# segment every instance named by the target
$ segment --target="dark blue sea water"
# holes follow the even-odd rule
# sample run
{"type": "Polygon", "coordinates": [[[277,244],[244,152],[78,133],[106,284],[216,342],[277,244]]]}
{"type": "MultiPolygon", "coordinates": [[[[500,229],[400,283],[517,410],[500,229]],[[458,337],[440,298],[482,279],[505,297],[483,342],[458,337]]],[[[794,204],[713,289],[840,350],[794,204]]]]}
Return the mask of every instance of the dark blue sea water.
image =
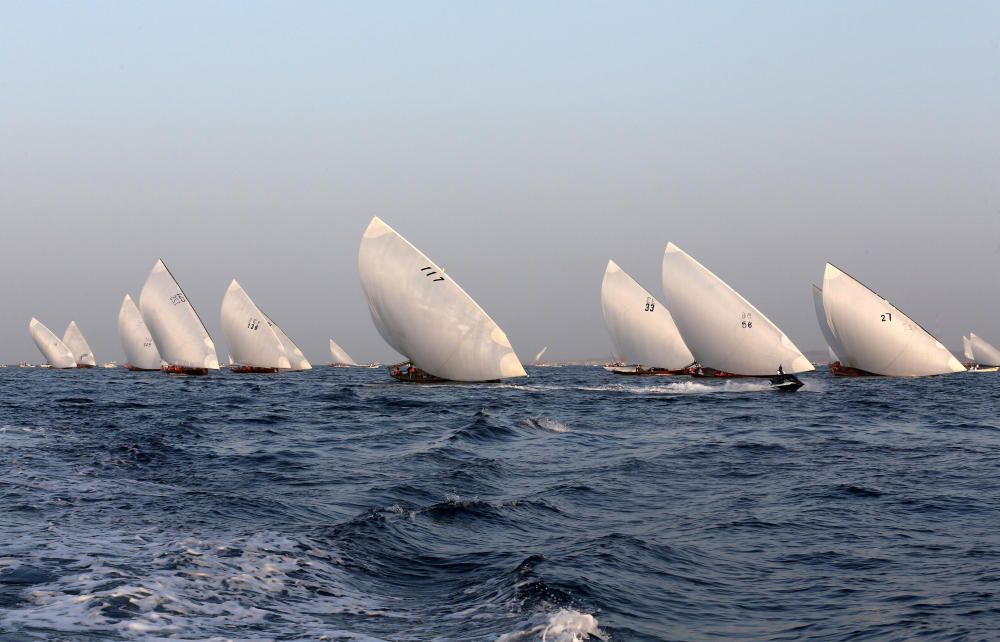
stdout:
{"type": "Polygon", "coordinates": [[[522,383],[493,385],[413,386],[393,382],[383,371],[321,368],[298,374],[185,377],[124,372],[0,369],[0,640],[225,639],[427,640],[982,639],[1000,637],[1000,429],[997,374],[965,374],[918,380],[846,380],[813,373],[799,394],[772,393],[755,383],[614,377],[598,368],[534,368],[522,383]]]}

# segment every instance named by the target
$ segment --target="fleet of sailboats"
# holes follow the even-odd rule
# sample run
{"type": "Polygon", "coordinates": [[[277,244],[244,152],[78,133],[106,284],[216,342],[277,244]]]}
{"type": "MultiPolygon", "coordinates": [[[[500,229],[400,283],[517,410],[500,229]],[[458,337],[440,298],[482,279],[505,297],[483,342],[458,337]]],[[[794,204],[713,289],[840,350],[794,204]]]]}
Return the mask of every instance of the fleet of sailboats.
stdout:
{"type": "Polygon", "coordinates": [[[434,382],[439,381],[480,382],[527,376],[506,335],[487,313],[439,266],[379,218],[374,217],[365,231],[360,245],[358,263],[361,283],[375,327],[386,342],[408,360],[391,368],[390,373],[398,380],[410,382],[434,382]]]}
{"type": "MultiPolygon", "coordinates": [[[[601,287],[602,311],[616,361],[605,368],[614,374],[720,377],[768,377],[776,390],[795,390],[804,384],[793,375],[814,370],[814,366],[772,321],[727,283],[673,243],[666,244],[661,266],[662,303],[611,259],[607,263],[601,287]]],[[[364,231],[358,253],[359,277],[374,326],[385,341],[408,360],[390,367],[390,375],[403,382],[494,382],[528,375],[500,327],[443,269],[376,216],[364,231]]],[[[1000,372],[1000,350],[974,332],[962,337],[964,364],[931,334],[893,304],[839,268],[827,262],[822,287],[812,286],[814,310],[830,355],[829,372],[836,376],[922,377],[967,371],[1000,372]]],[[[119,308],[118,331],[128,370],[163,371],[184,374],[204,374],[220,368],[214,343],[192,303],[162,260],[158,260],[146,279],[137,304],[126,293],[119,308]]],[[[229,350],[228,361],[233,372],[276,372],[309,370],[313,367],[300,349],[272,318],[263,312],[234,278],[222,299],[220,320],[229,350]]],[[[76,321],[70,321],[61,339],[33,317],[28,331],[45,360],[41,368],[96,368],[94,353],[76,321]]],[[[328,340],[333,367],[378,367],[376,363],[361,366],[332,339],[328,340]]],[[[545,346],[533,357],[538,365],[549,346],[545,346]]]]}

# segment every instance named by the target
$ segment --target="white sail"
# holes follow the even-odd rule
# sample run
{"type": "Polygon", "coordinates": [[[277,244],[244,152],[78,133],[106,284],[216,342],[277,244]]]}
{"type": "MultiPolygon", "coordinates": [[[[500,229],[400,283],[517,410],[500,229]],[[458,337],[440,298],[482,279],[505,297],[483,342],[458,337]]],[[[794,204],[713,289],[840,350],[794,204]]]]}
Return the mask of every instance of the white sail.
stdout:
{"type": "Polygon", "coordinates": [[[62,340],[65,345],[73,352],[75,361],[78,366],[88,366],[92,367],[96,366],[96,360],[90,347],[78,325],[72,320],[66,329],[62,340]]]}
{"type": "Polygon", "coordinates": [[[969,342],[971,350],[973,356],[972,360],[977,364],[985,366],[1000,366],[1000,350],[985,340],[974,333],[970,333],[969,338],[969,342]]]}
{"type": "Polygon", "coordinates": [[[291,367],[283,344],[264,314],[258,308],[234,278],[223,297],[221,308],[221,324],[230,354],[237,365],[261,368],[272,368],[287,369],[291,367]]]}
{"type": "Polygon", "coordinates": [[[850,366],[875,374],[889,376],[925,376],[964,371],[965,367],[935,338],[892,304],[840,269],[828,263],[825,268],[823,288],[823,304],[832,331],[843,350],[842,355],[850,366]]]}
{"type": "Polygon", "coordinates": [[[829,326],[825,309],[823,305],[823,293],[821,288],[813,285],[812,290],[815,311],[820,328],[828,347],[832,360],[839,362],[845,366],[849,365],[842,356],[843,350],[829,326]]]}
{"type": "Polygon", "coordinates": [[[975,358],[972,349],[970,340],[968,336],[962,336],[963,348],[963,355],[965,359],[969,361],[975,363],[975,358]]]}
{"type": "Polygon", "coordinates": [[[302,371],[312,369],[311,364],[300,349],[272,318],[265,316],[265,317],[282,344],[286,355],[290,363],[289,369],[293,371],[302,371]]]}
{"type": "Polygon", "coordinates": [[[701,365],[733,374],[755,376],[773,375],[780,366],[788,373],[811,371],[815,368],[781,330],[743,297],[710,271],[672,243],[668,243],[663,257],[662,278],[666,302],[685,343],[701,365]]]}
{"type": "Polygon", "coordinates": [[[351,356],[345,351],[332,338],[328,341],[333,364],[348,365],[357,365],[351,356]]]}
{"type": "Polygon", "coordinates": [[[601,301],[605,323],[612,340],[616,358],[624,363],[673,370],[679,370],[691,365],[696,360],[682,338],[669,310],[613,261],[609,259],[603,279],[601,291],[601,301]]]}
{"type": "Polygon", "coordinates": [[[547,350],[549,346],[546,345],[535,355],[534,362],[539,362],[544,354],[547,350]]]}
{"type": "Polygon", "coordinates": [[[387,343],[411,360],[413,365],[437,377],[457,381],[485,381],[508,377],[527,376],[506,335],[475,301],[437,265],[376,216],[366,229],[359,249],[359,273],[374,324],[387,343]]]}
{"type": "Polygon", "coordinates": [[[164,361],[171,367],[219,369],[218,359],[213,342],[195,309],[162,260],[158,260],[151,271],[141,292],[139,305],[143,319],[164,361]]]}
{"type": "Polygon", "coordinates": [[[138,308],[130,296],[126,293],[120,307],[118,319],[118,328],[120,340],[126,356],[126,365],[143,370],[159,370],[163,362],[155,344],[138,308]]]}
{"type": "Polygon", "coordinates": [[[36,345],[52,368],[75,368],[77,364],[72,350],[43,324],[33,317],[29,324],[29,332],[36,345]]]}

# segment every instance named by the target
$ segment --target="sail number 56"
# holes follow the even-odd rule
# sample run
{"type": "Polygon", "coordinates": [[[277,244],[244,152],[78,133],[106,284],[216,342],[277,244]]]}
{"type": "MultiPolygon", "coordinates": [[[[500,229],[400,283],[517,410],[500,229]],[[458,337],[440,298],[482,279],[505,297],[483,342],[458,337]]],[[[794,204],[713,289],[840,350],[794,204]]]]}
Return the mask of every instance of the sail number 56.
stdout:
{"type": "Polygon", "coordinates": [[[752,313],[744,312],[741,316],[741,327],[744,329],[750,329],[753,327],[752,322],[752,313]]]}

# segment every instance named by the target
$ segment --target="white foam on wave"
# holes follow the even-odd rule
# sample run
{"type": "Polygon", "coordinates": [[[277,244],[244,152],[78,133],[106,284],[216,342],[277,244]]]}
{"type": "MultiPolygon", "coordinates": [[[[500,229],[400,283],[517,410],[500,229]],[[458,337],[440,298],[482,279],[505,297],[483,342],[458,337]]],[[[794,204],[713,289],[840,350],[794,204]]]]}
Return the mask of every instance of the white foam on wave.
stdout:
{"type": "Polygon", "coordinates": [[[530,640],[542,640],[542,642],[584,642],[590,640],[608,640],[607,636],[599,627],[597,619],[592,615],[569,609],[561,609],[555,613],[543,614],[528,628],[499,636],[496,642],[520,642],[530,640]]]}
{"type": "Polygon", "coordinates": [[[561,422],[541,416],[534,416],[525,418],[521,423],[526,426],[533,428],[539,428],[550,432],[561,433],[569,432],[570,428],[565,424],[561,422]]]}
{"type": "Polygon", "coordinates": [[[393,616],[374,598],[351,587],[338,555],[305,541],[266,532],[229,540],[186,539],[165,544],[153,543],[141,537],[124,535],[89,539],[62,532],[60,539],[32,551],[32,557],[47,559],[70,556],[75,560],[69,573],[28,590],[23,596],[29,601],[11,609],[0,609],[0,617],[8,629],[107,632],[134,639],[182,636],[206,639],[221,635],[225,638],[242,627],[254,629],[266,624],[268,631],[312,639],[372,639],[359,634],[328,630],[325,623],[331,615],[384,618],[393,616]]]}
{"type": "Polygon", "coordinates": [[[732,380],[727,380],[720,384],[712,384],[695,381],[682,381],[671,383],[655,385],[631,385],[618,383],[595,386],[583,386],[576,388],[581,391],[602,392],[618,392],[634,394],[705,394],[728,393],[741,393],[772,390],[770,384],[764,381],[732,380]]]}

